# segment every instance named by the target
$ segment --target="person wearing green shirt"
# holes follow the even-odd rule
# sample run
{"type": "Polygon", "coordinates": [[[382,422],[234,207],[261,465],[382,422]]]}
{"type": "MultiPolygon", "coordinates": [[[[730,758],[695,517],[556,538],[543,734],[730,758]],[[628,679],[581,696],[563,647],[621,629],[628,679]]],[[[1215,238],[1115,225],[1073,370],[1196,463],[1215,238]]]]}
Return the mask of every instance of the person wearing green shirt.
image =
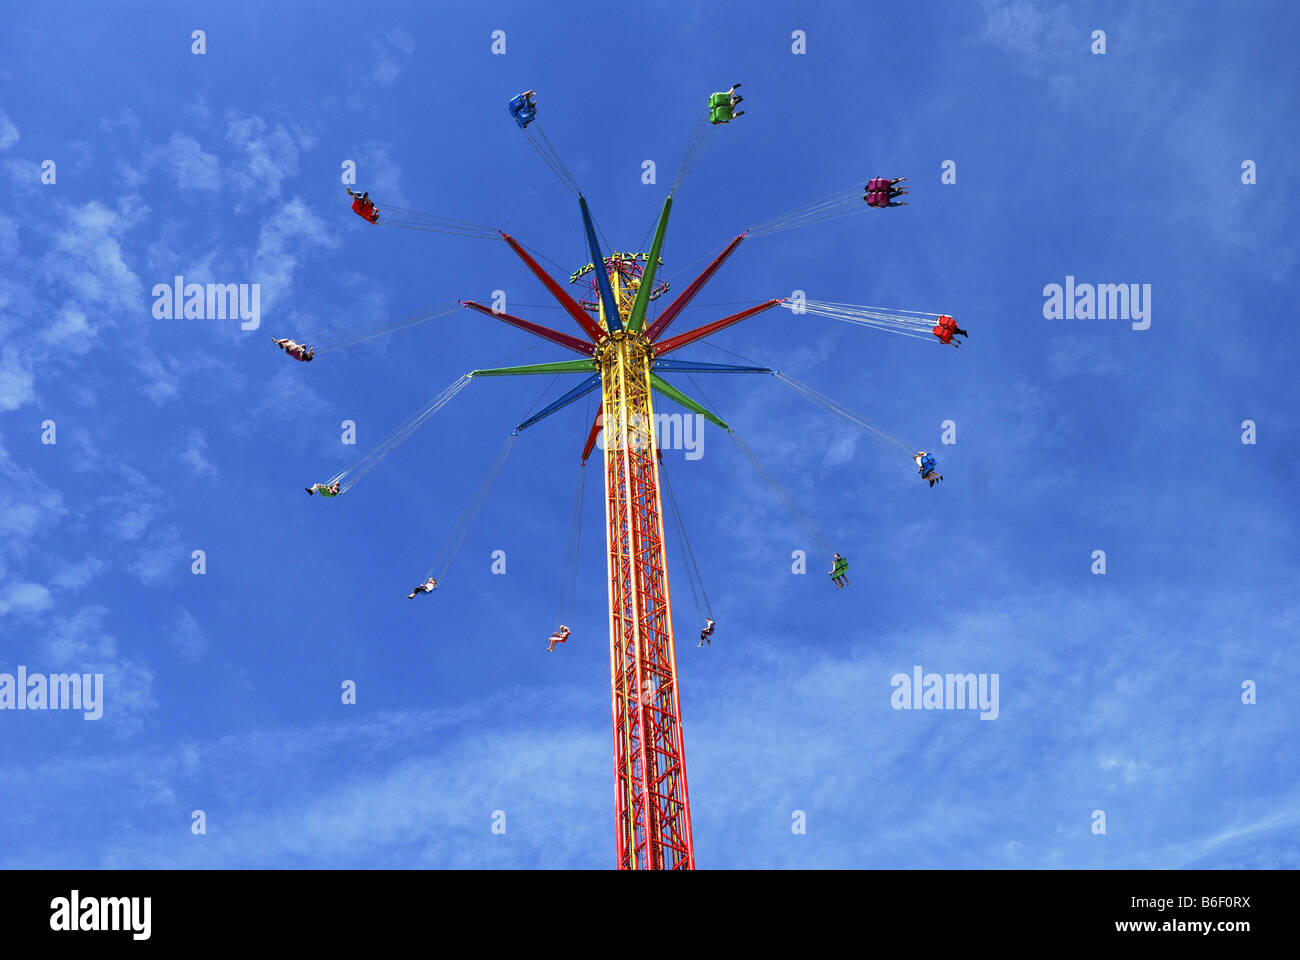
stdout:
{"type": "Polygon", "coordinates": [[[709,119],[712,124],[726,123],[735,118],[743,115],[744,111],[735,111],[736,106],[743,101],[743,97],[735,96],[735,91],[741,84],[737,83],[727,92],[716,92],[711,95],[708,103],[710,114],[709,119]]]}
{"type": "Polygon", "coordinates": [[[830,575],[837,588],[842,588],[850,583],[846,576],[848,568],[848,561],[836,552],[833,558],[833,565],[830,575]]]}

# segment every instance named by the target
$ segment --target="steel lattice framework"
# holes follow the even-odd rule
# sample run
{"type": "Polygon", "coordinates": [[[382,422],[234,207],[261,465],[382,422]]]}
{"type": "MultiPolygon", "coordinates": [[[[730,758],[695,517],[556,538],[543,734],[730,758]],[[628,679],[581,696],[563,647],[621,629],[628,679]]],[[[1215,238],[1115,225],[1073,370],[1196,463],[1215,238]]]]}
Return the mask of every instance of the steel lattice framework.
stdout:
{"type": "Polygon", "coordinates": [[[650,253],[631,270],[624,255],[602,257],[586,200],[579,198],[591,259],[599,297],[593,317],[509,235],[501,236],[585,333],[586,340],[466,300],[464,305],[571,349],[584,359],[473,371],[473,376],[586,372],[584,381],[515,428],[520,431],[599,388],[602,402],[581,457],[585,464],[603,427],[606,517],[617,866],[621,869],[694,869],[694,857],[658,470],[659,450],[654,432],[653,394],[657,392],[729,431],[730,427],[715,414],[662,379],[660,371],[773,373],[767,368],[663,359],[667,354],[782,302],[772,300],[665,340],[662,334],[745,237],[739,236],[647,327],[646,314],[651,296],[667,289],[654,281],[673,199],[665,200],[650,253]]]}
{"type": "Polygon", "coordinates": [[[618,867],[693,868],[690,818],[658,475],[650,374],[650,359],[643,340],[616,335],[596,360],[601,365],[610,615],[610,648],[618,867]]]}

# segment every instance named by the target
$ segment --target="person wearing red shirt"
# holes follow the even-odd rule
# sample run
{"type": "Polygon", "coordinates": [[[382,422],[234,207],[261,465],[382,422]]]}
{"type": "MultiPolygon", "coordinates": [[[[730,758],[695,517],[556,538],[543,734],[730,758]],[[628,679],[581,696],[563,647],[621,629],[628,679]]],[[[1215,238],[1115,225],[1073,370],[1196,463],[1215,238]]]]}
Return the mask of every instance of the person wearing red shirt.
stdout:
{"type": "Polygon", "coordinates": [[[375,209],[374,204],[368,197],[368,191],[364,193],[355,193],[350,188],[346,188],[349,196],[353,198],[352,210],[364,219],[373,224],[377,223],[379,216],[379,211],[375,209]]]}
{"type": "Polygon", "coordinates": [[[953,340],[953,335],[968,336],[968,332],[957,327],[955,319],[951,316],[943,315],[937,318],[937,325],[933,328],[932,332],[942,343],[947,344],[951,343],[954,347],[959,347],[961,342],[953,340]]]}

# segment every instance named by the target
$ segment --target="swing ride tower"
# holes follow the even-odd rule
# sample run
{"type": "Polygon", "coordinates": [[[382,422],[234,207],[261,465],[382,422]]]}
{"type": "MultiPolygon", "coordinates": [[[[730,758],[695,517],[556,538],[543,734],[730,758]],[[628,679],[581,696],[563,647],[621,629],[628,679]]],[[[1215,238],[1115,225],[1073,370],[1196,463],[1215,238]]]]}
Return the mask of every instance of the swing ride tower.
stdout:
{"type": "Polygon", "coordinates": [[[625,330],[614,334],[597,349],[596,360],[601,376],[610,626],[610,656],[617,860],[619,868],[694,868],[689,804],[658,472],[650,375],[650,346],[644,335],[630,334],[625,330]]]}
{"type": "Polygon", "coordinates": [[[578,196],[592,262],[572,278],[592,272],[597,295],[592,316],[551,277],[511,235],[501,235],[588,337],[584,340],[466,300],[464,305],[574,350],[582,360],[475,371],[472,376],[555,373],[587,373],[585,381],[519,425],[516,433],[599,388],[602,406],[581,458],[585,464],[602,430],[610,636],[610,683],[615,783],[616,864],[619,869],[694,869],[694,857],[665,543],[653,396],[657,391],[728,431],[730,427],[713,413],[663,380],[656,370],[773,372],[765,368],[663,360],[665,354],[783,302],[772,300],[665,340],[660,337],[744,238],[741,234],[649,325],[646,316],[650,299],[667,288],[654,282],[673,198],[665,200],[650,250],[631,270],[621,254],[602,258],[587,202],[578,196]]]}
{"type": "MultiPolygon", "coordinates": [[[[668,292],[668,283],[655,281],[676,187],[702,152],[710,124],[701,119],[661,211],[649,252],[602,253],[594,222],[581,188],[537,123],[534,90],[511,99],[510,114],[548,167],[578,199],[590,262],[567,277],[571,285],[586,277],[581,298],[572,297],[514,237],[490,227],[378,203],[384,214],[369,224],[484,239],[502,238],[581,331],[580,337],[465,299],[459,304],[565,348],[572,358],[545,363],[469,371],[409,418],[375,449],[332,478],[346,490],[477,377],[566,374],[579,375],[580,383],[514,427],[428,576],[434,585],[444,576],[520,432],[598,390],[601,402],[583,449],[558,621],[575,600],[586,465],[600,439],[605,492],[606,558],[617,868],[622,869],[693,869],[695,865],[660,480],[686,561],[685,570],[698,615],[712,622],[708,599],[656,436],[655,403],[664,398],[724,430],[822,548],[835,552],[725,421],[663,378],[664,374],[754,373],[771,375],[836,414],[910,454],[916,447],[888,434],[805,385],[768,367],[679,360],[673,352],[787,301],[775,298],[670,337],[667,329],[746,238],[839,218],[864,207],[857,186],[737,235],[655,318],[648,315],[650,303],[668,292]]],[[[943,343],[964,334],[950,316],[802,299],[796,310],[943,343]]],[[[445,314],[343,332],[319,346],[322,354],[445,314]]],[[[902,181],[877,177],[866,183],[868,207],[873,187],[902,181]]]]}

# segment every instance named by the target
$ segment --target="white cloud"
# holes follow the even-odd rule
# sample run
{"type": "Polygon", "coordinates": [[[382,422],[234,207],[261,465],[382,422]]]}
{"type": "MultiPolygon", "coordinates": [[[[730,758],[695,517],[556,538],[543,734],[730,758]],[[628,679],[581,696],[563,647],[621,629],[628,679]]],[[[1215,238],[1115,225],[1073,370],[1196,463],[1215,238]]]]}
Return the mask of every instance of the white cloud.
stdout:
{"type": "Polygon", "coordinates": [[[208,460],[204,453],[207,447],[207,443],[202,431],[194,430],[189,435],[187,445],[180,455],[181,461],[187,465],[199,476],[214,475],[216,470],[212,463],[208,460]]]}
{"type": "Polygon", "coordinates": [[[145,540],[128,561],[128,571],[147,586],[161,586],[175,579],[188,563],[189,554],[182,544],[178,528],[170,526],[157,531],[145,540]]]}
{"type": "Polygon", "coordinates": [[[34,613],[44,611],[52,605],[52,598],[49,590],[43,585],[30,582],[19,582],[11,585],[0,599],[0,615],[12,612],[23,613],[34,613]]]}
{"type": "Polygon", "coordinates": [[[100,129],[106,132],[113,132],[122,127],[132,134],[139,133],[140,123],[138,117],[130,108],[123,106],[119,110],[117,116],[101,118],[100,129]]]}
{"type": "Polygon", "coordinates": [[[374,80],[382,86],[390,86],[400,74],[401,66],[394,57],[386,52],[381,51],[376,57],[373,75],[374,80]]]}
{"type": "Polygon", "coordinates": [[[39,165],[32,161],[13,158],[4,160],[0,165],[0,169],[3,169],[5,178],[13,185],[30,187],[39,189],[41,185],[41,169],[39,165]]]}
{"type": "Polygon", "coordinates": [[[147,178],[146,169],[135,166],[119,158],[115,162],[115,169],[125,189],[135,191],[147,178]]]}
{"type": "Polygon", "coordinates": [[[0,355],[0,410],[15,410],[22,406],[35,400],[34,383],[34,374],[23,362],[18,353],[13,348],[6,348],[0,355]]]}
{"type": "MultiPolygon", "coordinates": [[[[607,735],[563,722],[538,731],[525,726],[484,735],[474,731],[490,716],[490,703],[467,709],[382,714],[365,720],[244,733],[157,750],[144,749],[103,758],[72,757],[47,761],[32,771],[0,767],[0,791],[54,807],[58,819],[98,818],[90,792],[67,786],[92,781],[117,796],[129,795],[132,814],[115,820],[112,830],[98,840],[93,854],[104,867],[161,863],[244,865],[298,862],[345,865],[363,860],[371,865],[484,866],[587,866],[608,853],[609,821],[594,815],[594,804],[606,800],[607,735]],[[202,845],[168,837],[146,824],[159,807],[198,790],[225,798],[226,824],[202,845]],[[384,760],[344,776],[315,780],[321,765],[341,751],[384,760]],[[506,837],[493,836],[487,816],[504,805],[509,815],[506,837]],[[430,755],[430,741],[448,743],[448,751],[430,755]]],[[[523,696],[545,709],[573,703],[571,691],[528,696],[516,692],[495,702],[496,709],[523,696]]],[[[58,853],[34,844],[27,851],[10,847],[5,864],[48,862],[58,853]]]]}
{"type": "MultiPolygon", "coordinates": [[[[1252,835],[1295,826],[1292,807],[1258,806],[1249,777],[1234,786],[1221,780],[1225,764],[1260,763],[1269,768],[1291,731],[1282,713],[1274,730],[1253,725],[1229,735],[1199,693],[1182,683],[1167,654],[1189,639],[1155,615],[1135,624],[1130,606],[1061,594],[1000,597],[986,609],[928,614],[923,623],[871,634],[849,649],[831,653],[820,622],[803,624],[803,635],[787,634],[779,623],[729,639],[724,618],[710,653],[678,652],[691,732],[687,738],[696,836],[713,864],[794,867],[908,863],[912,866],[1176,866],[1252,835]],[[927,669],[1002,673],[1001,716],[988,724],[970,712],[893,711],[889,706],[891,673],[920,661],[927,669]],[[1087,810],[1124,804],[1131,810],[1126,830],[1114,829],[1106,844],[1089,843],[1087,810]],[[1210,787],[1235,816],[1214,821],[1205,807],[1177,803],[1210,787]],[[813,823],[831,825],[790,843],[790,810],[805,809],[813,823]],[[1142,691],[1183,690],[1152,713],[1142,691]],[[1121,625],[1125,642],[1096,648],[1121,625]],[[1202,745],[1193,759],[1184,748],[1190,740],[1202,745]]],[[[90,854],[115,865],[198,864],[193,844],[157,835],[152,808],[174,796],[218,793],[231,814],[203,865],[565,866],[608,859],[608,720],[593,690],[549,686],[545,691],[510,691],[452,711],[420,711],[246,733],[101,759],[72,757],[27,768],[0,768],[0,814],[6,793],[67,820],[105,823],[84,783],[130,799],[90,854]],[[508,842],[491,836],[486,818],[497,807],[509,812],[508,842]],[[341,777],[323,773],[341,752],[367,759],[341,777]],[[572,721],[588,714],[600,727],[572,721]]],[[[1237,610],[1202,619],[1208,648],[1241,626],[1237,610]]],[[[1224,665],[1199,659],[1189,671],[1215,688],[1224,665]]],[[[33,847],[8,854],[57,864],[60,852],[33,847]]],[[[183,613],[175,623],[181,635],[202,629],[183,613]]]]}
{"type": "Polygon", "coordinates": [[[1286,857],[1277,834],[1300,823],[1300,807],[1292,803],[1267,814],[1255,822],[1232,826],[1198,839],[1173,846],[1168,851],[1168,855],[1175,859],[1171,866],[1184,867],[1196,865],[1201,859],[1243,840],[1249,840],[1262,836],[1269,836],[1271,841],[1268,845],[1276,852],[1273,862],[1253,865],[1276,868],[1295,869],[1297,862],[1294,857],[1286,857]]]}
{"type": "Polygon", "coordinates": [[[54,322],[43,330],[42,335],[47,342],[60,348],[78,355],[86,353],[91,349],[94,332],[84,311],[74,303],[68,303],[63,306],[57,314],[54,322]]]}
{"type": "Polygon", "coordinates": [[[4,509],[0,509],[0,548],[17,553],[25,552],[29,539],[42,527],[58,519],[66,512],[61,494],[44,483],[35,472],[16,463],[4,448],[0,445],[0,503],[4,504],[4,509]]]}
{"type": "Polygon", "coordinates": [[[821,439],[826,443],[823,465],[827,467],[837,466],[852,462],[856,454],[860,433],[850,427],[840,431],[831,431],[821,439]]]}
{"type": "Polygon", "coordinates": [[[9,259],[16,257],[19,252],[18,220],[0,215],[0,256],[9,259]]]}
{"type": "Polygon", "coordinates": [[[189,611],[183,608],[169,626],[168,639],[186,661],[196,661],[202,658],[207,651],[208,643],[206,633],[189,611]]]}
{"type": "Polygon", "coordinates": [[[1103,758],[1100,762],[1101,769],[1109,771],[1120,771],[1126,783],[1131,784],[1136,782],[1143,765],[1131,758],[1121,758],[1110,756],[1103,758]]]}
{"type": "Polygon", "coordinates": [[[1076,67],[1067,66],[1073,63],[1082,63],[1088,53],[1089,31],[1071,24],[1067,8],[1059,6],[1042,6],[1026,0],[984,0],[985,20],[980,37],[1018,58],[1031,75],[1046,82],[1049,89],[1059,96],[1072,91],[1076,67]]]}
{"type": "Polygon", "coordinates": [[[251,280],[261,284],[261,309],[264,315],[271,313],[279,302],[290,294],[301,253],[312,247],[331,248],[337,246],[338,240],[322,221],[296,196],[263,225],[251,267],[251,280]]]}
{"type": "Polygon", "coordinates": [[[123,510],[114,514],[110,521],[110,528],[115,537],[127,541],[139,539],[150,526],[156,515],[156,509],[153,504],[145,502],[123,510]]]}
{"type": "Polygon", "coordinates": [[[102,307],[118,311],[147,312],[149,308],[140,280],[126,262],[122,247],[122,237],[138,220],[148,214],[148,208],[124,198],[118,210],[114,211],[95,200],[80,206],[67,206],[63,212],[63,226],[56,231],[51,239],[51,250],[42,260],[46,280],[64,285],[74,294],[81,307],[102,307]]]}
{"type": "Polygon", "coordinates": [[[51,582],[60,589],[69,590],[83,588],[96,579],[102,574],[106,567],[105,563],[96,556],[87,556],[77,563],[65,563],[58,568],[51,582]]]}
{"type": "Polygon", "coordinates": [[[270,129],[262,118],[253,116],[245,117],[232,112],[227,115],[226,139],[240,150],[243,158],[231,169],[231,179],[240,191],[259,197],[276,197],[280,195],[282,181],[299,173],[299,143],[291,132],[282,124],[270,129]]]}
{"type": "Polygon", "coordinates": [[[358,188],[367,190],[381,201],[401,205],[407,202],[401,190],[401,168],[395,163],[386,147],[374,145],[369,145],[359,153],[359,168],[364,171],[365,185],[358,188]]]}
{"type": "Polygon", "coordinates": [[[117,640],[105,630],[108,610],[102,607],[88,607],[71,616],[58,619],[43,645],[44,669],[50,672],[102,673],[104,677],[104,715],[99,722],[108,724],[118,736],[130,736],[139,730],[145,716],[157,707],[153,692],[154,673],[144,662],[121,654],[117,640]]]}
{"type": "Polygon", "coordinates": [[[375,52],[372,79],[381,86],[388,87],[396,80],[415,49],[415,42],[411,35],[400,28],[394,28],[380,39],[372,38],[371,45],[375,52]]]}
{"type": "Polygon", "coordinates": [[[981,36],[1013,52],[1033,59],[1045,53],[1043,49],[1045,38],[1051,33],[1059,30],[1060,10],[1043,11],[1042,7],[1026,0],[985,0],[985,21],[981,36]]]}
{"type": "Polygon", "coordinates": [[[18,130],[5,111],[0,110],[0,150],[6,150],[20,139],[20,135],[18,130]]]}
{"type": "Polygon", "coordinates": [[[150,400],[160,405],[179,396],[182,377],[187,369],[184,360],[174,355],[160,355],[152,347],[144,346],[139,349],[133,358],[133,363],[146,379],[143,391],[150,400]]]}
{"type": "Polygon", "coordinates": [[[219,159],[213,154],[207,153],[193,137],[177,132],[166,145],[158,149],[156,160],[165,165],[177,187],[183,190],[203,190],[214,191],[220,189],[222,181],[219,159]]]}
{"type": "Polygon", "coordinates": [[[396,27],[389,31],[385,36],[385,40],[394,48],[409,56],[414,52],[416,45],[414,38],[406,31],[400,27],[396,27]]]}

